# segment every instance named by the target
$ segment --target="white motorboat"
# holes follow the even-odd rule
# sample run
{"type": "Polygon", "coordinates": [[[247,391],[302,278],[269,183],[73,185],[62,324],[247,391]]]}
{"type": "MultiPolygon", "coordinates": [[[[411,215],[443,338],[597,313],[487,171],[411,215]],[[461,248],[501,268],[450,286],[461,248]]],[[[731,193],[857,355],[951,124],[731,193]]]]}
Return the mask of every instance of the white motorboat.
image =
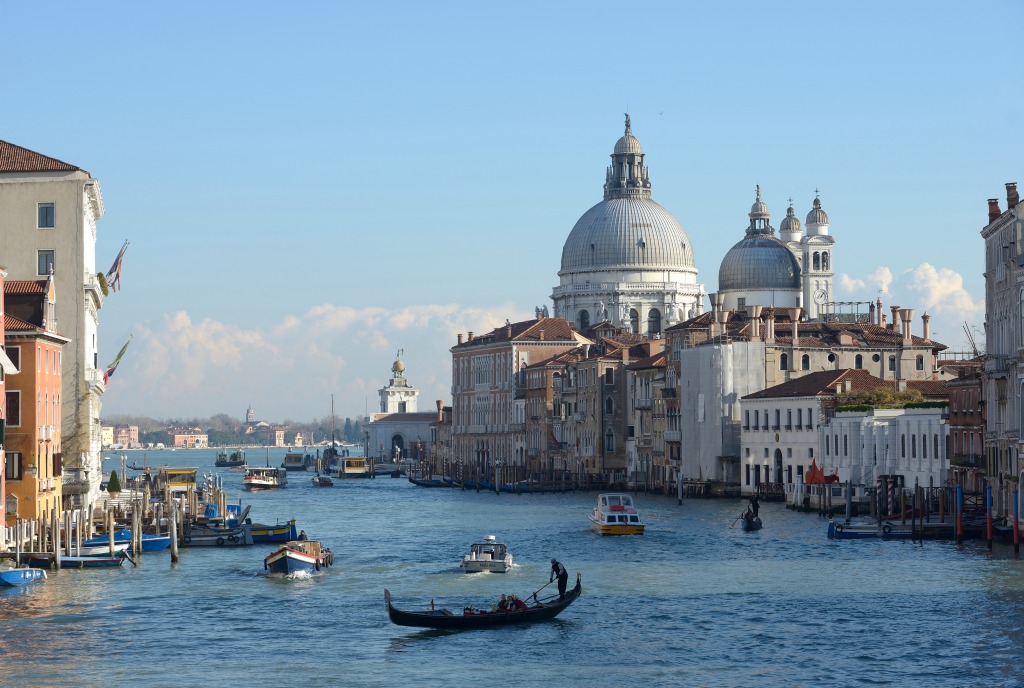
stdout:
{"type": "Polygon", "coordinates": [[[466,573],[486,572],[499,573],[505,573],[511,568],[513,558],[505,544],[498,543],[494,535],[487,535],[482,542],[475,543],[471,546],[470,553],[464,556],[460,565],[466,573]]]}
{"type": "Polygon", "coordinates": [[[589,518],[593,530],[602,535],[640,535],[644,533],[645,526],[636,509],[631,495],[627,493],[605,493],[598,496],[598,504],[594,508],[589,518]]]}

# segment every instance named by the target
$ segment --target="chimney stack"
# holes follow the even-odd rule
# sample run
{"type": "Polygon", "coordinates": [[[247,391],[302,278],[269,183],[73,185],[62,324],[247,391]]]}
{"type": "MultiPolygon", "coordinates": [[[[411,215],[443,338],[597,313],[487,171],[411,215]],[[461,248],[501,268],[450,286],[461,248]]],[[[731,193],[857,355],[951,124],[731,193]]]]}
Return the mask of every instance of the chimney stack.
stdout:
{"type": "Polygon", "coordinates": [[[1011,183],[1006,183],[1007,201],[1007,209],[1013,209],[1019,202],[1019,195],[1016,186],[1016,182],[1011,183]]]}
{"type": "Polygon", "coordinates": [[[438,423],[441,423],[443,419],[443,400],[436,400],[437,415],[437,419],[438,423]]]}
{"type": "Polygon", "coordinates": [[[914,314],[914,309],[900,309],[900,316],[902,323],[902,334],[904,346],[912,343],[912,321],[914,314]]]}
{"type": "Polygon", "coordinates": [[[545,338],[545,332],[543,328],[539,330],[539,340],[544,342],[545,338]]]}
{"type": "Polygon", "coordinates": [[[463,335],[462,333],[458,333],[457,338],[457,344],[460,345],[463,343],[463,335]]]}
{"type": "Polygon", "coordinates": [[[897,305],[892,305],[890,309],[892,313],[891,328],[893,332],[898,331],[899,327],[898,322],[898,314],[901,308],[897,305]]]}
{"type": "Polygon", "coordinates": [[[752,340],[759,340],[761,336],[760,328],[761,320],[762,306],[750,306],[747,308],[751,321],[751,336],[752,340]]]}
{"type": "Polygon", "coordinates": [[[926,312],[922,315],[923,329],[923,339],[930,342],[930,315],[926,312]]]}
{"type": "Polygon", "coordinates": [[[881,296],[878,296],[876,304],[877,304],[876,315],[877,320],[875,324],[879,326],[884,326],[885,322],[884,321],[885,316],[883,306],[883,302],[881,296]]]}
{"type": "Polygon", "coordinates": [[[468,335],[468,342],[472,342],[474,338],[473,332],[469,330],[468,335]]]}
{"type": "Polygon", "coordinates": [[[792,347],[799,347],[798,323],[802,310],[800,307],[793,307],[789,309],[792,325],[792,347]]]}
{"type": "Polygon", "coordinates": [[[997,219],[1001,214],[999,203],[998,199],[988,199],[988,219],[990,223],[997,219]]]}

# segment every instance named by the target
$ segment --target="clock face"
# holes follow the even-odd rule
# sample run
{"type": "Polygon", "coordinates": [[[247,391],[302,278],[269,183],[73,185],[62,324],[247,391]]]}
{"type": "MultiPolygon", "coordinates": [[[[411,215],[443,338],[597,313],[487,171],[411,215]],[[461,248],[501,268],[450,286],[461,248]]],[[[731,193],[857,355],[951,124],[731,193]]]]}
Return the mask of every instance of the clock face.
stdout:
{"type": "Polygon", "coordinates": [[[813,297],[815,302],[821,304],[827,301],[828,296],[827,292],[823,289],[819,289],[814,292],[813,297]]]}

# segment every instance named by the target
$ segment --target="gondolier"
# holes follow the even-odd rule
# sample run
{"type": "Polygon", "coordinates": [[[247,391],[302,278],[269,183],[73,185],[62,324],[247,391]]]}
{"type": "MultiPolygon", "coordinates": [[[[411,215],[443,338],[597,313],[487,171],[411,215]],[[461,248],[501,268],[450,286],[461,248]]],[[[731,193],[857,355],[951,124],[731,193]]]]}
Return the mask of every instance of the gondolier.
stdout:
{"type": "Polygon", "coordinates": [[[557,576],[558,580],[559,599],[564,598],[566,590],[568,578],[568,573],[565,567],[559,562],[553,558],[551,560],[551,575],[549,582],[553,581],[557,576]]]}

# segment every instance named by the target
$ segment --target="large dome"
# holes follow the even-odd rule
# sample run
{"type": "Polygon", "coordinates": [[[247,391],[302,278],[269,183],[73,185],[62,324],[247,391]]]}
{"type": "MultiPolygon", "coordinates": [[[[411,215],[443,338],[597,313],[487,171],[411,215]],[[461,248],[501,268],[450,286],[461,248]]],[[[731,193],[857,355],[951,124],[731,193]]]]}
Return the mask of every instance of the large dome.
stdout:
{"type": "Polygon", "coordinates": [[[773,236],[761,234],[748,236],[732,247],[725,256],[721,264],[719,275],[719,290],[766,291],[776,289],[799,290],[801,286],[800,269],[795,256],[780,240],[773,236]]]}
{"type": "Polygon", "coordinates": [[[650,198],[611,198],[600,202],[591,208],[578,220],[564,244],[561,263],[561,271],[593,270],[634,267],[660,269],[695,268],[694,254],[686,232],[672,213],[650,198]]]}

